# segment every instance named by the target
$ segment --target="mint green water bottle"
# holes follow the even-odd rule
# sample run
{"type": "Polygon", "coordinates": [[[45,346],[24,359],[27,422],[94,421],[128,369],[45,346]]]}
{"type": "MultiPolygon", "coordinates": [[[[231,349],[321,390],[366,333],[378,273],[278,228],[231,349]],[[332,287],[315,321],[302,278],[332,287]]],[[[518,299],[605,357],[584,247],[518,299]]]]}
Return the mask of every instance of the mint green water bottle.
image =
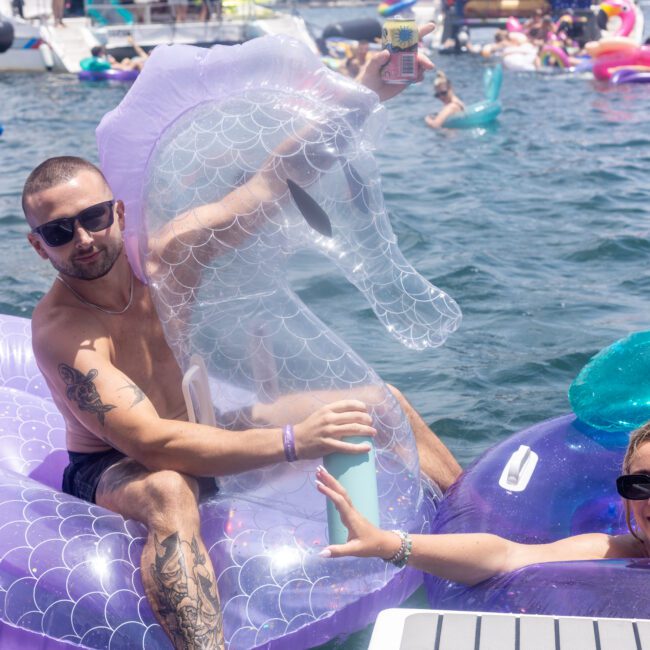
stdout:
{"type": "MultiPolygon", "coordinates": [[[[363,454],[349,454],[335,453],[324,457],[324,465],[327,471],[331,474],[343,485],[357,510],[374,525],[379,526],[379,512],[375,460],[375,451],[372,438],[364,436],[345,437],[345,441],[355,444],[370,443],[371,450],[363,454]]],[[[334,505],[327,499],[328,532],[330,544],[341,544],[347,541],[348,533],[334,505]]]]}

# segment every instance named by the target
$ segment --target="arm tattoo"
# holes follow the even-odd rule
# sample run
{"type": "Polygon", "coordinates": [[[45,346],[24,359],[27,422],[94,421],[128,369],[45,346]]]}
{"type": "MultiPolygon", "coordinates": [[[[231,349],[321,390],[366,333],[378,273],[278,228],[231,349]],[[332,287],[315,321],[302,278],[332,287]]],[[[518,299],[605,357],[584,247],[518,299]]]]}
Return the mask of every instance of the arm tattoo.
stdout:
{"type": "Polygon", "coordinates": [[[161,542],[154,533],[155,558],[150,570],[156,589],[155,596],[160,616],[168,633],[171,637],[176,648],[215,650],[222,648],[223,638],[222,620],[216,586],[212,572],[207,565],[205,555],[201,553],[197,540],[193,535],[191,542],[181,539],[179,533],[173,533],[161,542]]]}
{"type": "Polygon", "coordinates": [[[67,386],[66,391],[66,395],[69,400],[77,403],[80,410],[96,414],[101,425],[104,425],[104,414],[117,407],[109,404],[103,404],[96,388],[92,380],[97,376],[98,372],[96,369],[91,369],[87,375],[66,364],[62,363],[58,367],[59,374],[67,386]]]}
{"type": "Polygon", "coordinates": [[[132,403],[129,408],[133,407],[137,404],[145,399],[145,394],[135,383],[130,383],[124,386],[117,390],[132,389],[134,392],[134,398],[132,403]]]}

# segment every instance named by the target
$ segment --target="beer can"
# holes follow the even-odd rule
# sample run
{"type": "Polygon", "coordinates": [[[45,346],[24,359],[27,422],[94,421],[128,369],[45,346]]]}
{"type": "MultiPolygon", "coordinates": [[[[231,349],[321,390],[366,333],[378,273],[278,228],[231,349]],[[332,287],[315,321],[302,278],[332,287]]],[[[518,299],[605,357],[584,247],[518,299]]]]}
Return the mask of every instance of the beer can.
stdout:
{"type": "Polygon", "coordinates": [[[418,66],[417,57],[419,34],[416,20],[395,16],[385,21],[382,28],[382,47],[390,51],[390,59],[381,70],[382,78],[386,84],[410,84],[418,79],[418,66]]]}

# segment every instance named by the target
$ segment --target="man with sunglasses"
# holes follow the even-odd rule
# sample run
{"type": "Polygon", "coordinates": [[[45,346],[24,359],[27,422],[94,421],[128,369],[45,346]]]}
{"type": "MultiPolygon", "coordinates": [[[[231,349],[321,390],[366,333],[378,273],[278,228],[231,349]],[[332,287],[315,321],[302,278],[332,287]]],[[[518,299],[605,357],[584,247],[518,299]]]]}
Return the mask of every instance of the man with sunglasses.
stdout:
{"type": "MultiPolygon", "coordinates": [[[[261,427],[247,430],[245,436],[234,436],[222,429],[188,422],[181,386],[181,371],[165,339],[149,290],[133,275],[123,247],[124,206],[95,166],[79,157],[63,157],[46,160],[30,174],[23,191],[23,209],[32,231],[27,236],[32,247],[59,272],[53,285],[34,310],[32,325],[34,353],[66,425],[70,461],[63,478],[64,491],[145,523],[149,534],[142,556],[142,580],[156,616],[177,647],[222,647],[223,635],[214,570],[200,534],[198,500],[215,489],[214,479],[194,478],[236,473],[288,460],[285,430],[272,426],[274,405],[254,405],[249,418],[261,427]]],[[[331,452],[364,453],[368,448],[345,442],[346,436],[373,435],[372,421],[362,400],[344,399],[315,410],[311,406],[296,416],[291,451],[301,459],[319,458],[331,452]]],[[[457,462],[396,390],[417,435],[426,440],[441,471],[439,483],[445,488],[459,472],[457,462]]],[[[386,98],[398,93],[395,86],[382,86],[379,73],[387,52],[368,64],[363,80],[386,98]]],[[[244,187],[237,196],[244,201],[269,191],[263,178],[254,177],[246,184],[261,183],[263,187],[244,187]]],[[[204,211],[221,224],[232,216],[226,199],[204,211]]],[[[291,407],[296,415],[299,401],[292,397],[291,407]]]]}

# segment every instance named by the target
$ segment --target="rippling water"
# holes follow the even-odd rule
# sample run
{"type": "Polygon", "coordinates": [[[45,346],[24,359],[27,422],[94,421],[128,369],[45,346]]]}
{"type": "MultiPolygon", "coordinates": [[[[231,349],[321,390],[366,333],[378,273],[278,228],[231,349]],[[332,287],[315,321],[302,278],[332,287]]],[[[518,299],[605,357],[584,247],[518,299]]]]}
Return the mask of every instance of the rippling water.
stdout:
{"type": "MultiPolygon", "coordinates": [[[[443,348],[425,352],[407,351],[388,336],[362,297],[325,261],[297,256],[292,267],[293,282],[304,301],[387,380],[399,386],[465,465],[490,445],[525,426],[568,410],[566,394],[570,382],[591,355],[617,338],[648,327],[646,312],[650,287],[649,254],[650,86],[607,87],[586,79],[506,72],[502,92],[503,113],[494,129],[478,132],[432,132],[422,118],[435,107],[429,82],[416,86],[387,104],[389,123],[377,152],[392,222],[404,253],[423,275],[455,297],[465,313],[462,325],[443,348]]],[[[48,156],[75,153],[97,161],[93,130],[103,114],[121,101],[125,88],[81,85],[70,75],[0,75],[0,122],[6,127],[0,142],[0,311],[28,316],[52,280],[53,272],[27,245],[19,194],[28,171],[48,156]]],[[[435,61],[452,79],[461,98],[469,103],[481,98],[484,63],[472,57],[440,57],[435,61]]],[[[310,17],[321,24],[348,17],[344,12],[320,11],[310,17]]]]}

